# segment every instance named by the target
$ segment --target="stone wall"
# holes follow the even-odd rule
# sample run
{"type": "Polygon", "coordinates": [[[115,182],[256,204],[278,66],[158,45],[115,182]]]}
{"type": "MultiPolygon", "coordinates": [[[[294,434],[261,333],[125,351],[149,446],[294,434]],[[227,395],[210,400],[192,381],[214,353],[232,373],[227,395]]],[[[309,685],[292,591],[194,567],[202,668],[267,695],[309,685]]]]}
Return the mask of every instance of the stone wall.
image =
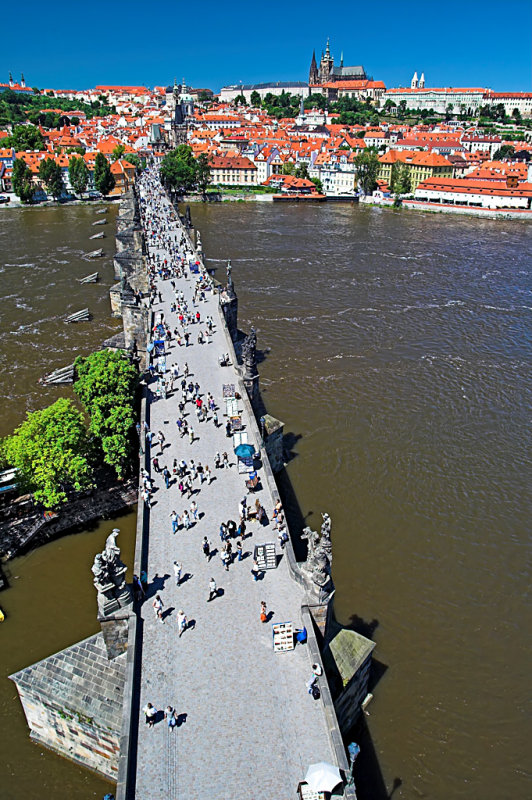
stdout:
{"type": "Polygon", "coordinates": [[[123,654],[112,661],[108,660],[103,635],[99,633],[8,677],[16,684],[32,738],[36,742],[96,772],[113,781],[117,779],[124,681],[126,658],[123,654]]]}

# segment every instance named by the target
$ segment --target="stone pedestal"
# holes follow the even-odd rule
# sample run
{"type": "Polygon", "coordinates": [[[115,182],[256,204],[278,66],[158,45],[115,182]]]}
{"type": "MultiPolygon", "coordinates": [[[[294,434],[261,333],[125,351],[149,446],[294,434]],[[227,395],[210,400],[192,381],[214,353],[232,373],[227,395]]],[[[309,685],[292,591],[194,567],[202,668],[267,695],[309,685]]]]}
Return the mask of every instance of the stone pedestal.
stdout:
{"type": "Polygon", "coordinates": [[[263,428],[264,444],[273,472],[276,473],[284,468],[284,452],[283,439],[284,423],[268,414],[266,414],[261,418],[263,421],[263,428]]]}

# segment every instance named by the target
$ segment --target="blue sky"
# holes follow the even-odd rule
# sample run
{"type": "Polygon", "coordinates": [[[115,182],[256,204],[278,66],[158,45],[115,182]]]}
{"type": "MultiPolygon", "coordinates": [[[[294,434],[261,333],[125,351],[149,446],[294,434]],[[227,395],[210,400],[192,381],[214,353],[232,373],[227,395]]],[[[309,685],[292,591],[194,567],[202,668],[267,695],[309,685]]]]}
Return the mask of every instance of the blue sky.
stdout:
{"type": "Polygon", "coordinates": [[[278,3],[230,2],[163,0],[158,3],[116,0],[93,0],[89,3],[59,0],[51,4],[27,0],[21,8],[17,3],[4,3],[2,46],[0,50],[0,81],[6,83],[10,69],[17,80],[23,71],[28,85],[44,88],[87,88],[98,84],[161,85],[185,78],[189,85],[217,90],[225,84],[307,79],[313,47],[318,59],[328,36],[336,63],[343,49],[345,65],[363,64],[367,72],[390,86],[408,85],[414,71],[424,72],[427,86],[482,86],[499,91],[532,91],[532,0],[475,0],[381,1],[374,3],[343,2],[329,5],[313,0],[278,3]]]}

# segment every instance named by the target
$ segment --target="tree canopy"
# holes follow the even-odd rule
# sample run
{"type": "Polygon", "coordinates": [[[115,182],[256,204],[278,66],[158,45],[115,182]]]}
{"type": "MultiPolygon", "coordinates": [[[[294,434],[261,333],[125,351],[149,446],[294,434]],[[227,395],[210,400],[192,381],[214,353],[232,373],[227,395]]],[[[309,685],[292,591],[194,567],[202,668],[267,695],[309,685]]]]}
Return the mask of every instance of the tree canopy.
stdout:
{"type": "Polygon", "coordinates": [[[34,493],[36,500],[43,503],[46,508],[52,508],[66,501],[68,488],[80,491],[90,486],[92,471],[87,455],[89,449],[86,429],[82,413],[67,399],[63,398],[43,410],[28,413],[26,419],[14,432],[2,442],[3,455],[8,463],[19,470],[19,481],[21,486],[34,493]]]}
{"type": "Polygon", "coordinates": [[[160,169],[160,174],[163,184],[168,188],[173,190],[179,195],[183,195],[191,192],[195,189],[197,181],[197,169],[192,150],[189,145],[181,144],[174,150],[165,155],[162,161],[160,169]]]}
{"type": "Polygon", "coordinates": [[[359,154],[355,156],[354,160],[356,172],[359,184],[363,192],[367,195],[372,193],[377,187],[377,176],[379,168],[379,162],[377,153],[373,152],[371,148],[367,148],[359,154]]]}
{"type": "Polygon", "coordinates": [[[105,196],[109,194],[115,186],[115,179],[113,175],[107,158],[100,152],[98,152],[95,157],[94,178],[95,189],[105,196]]]}
{"type": "Polygon", "coordinates": [[[75,192],[81,195],[85,192],[89,181],[89,171],[84,159],[80,157],[72,156],[69,161],[69,178],[71,186],[75,192]]]}
{"type": "Polygon", "coordinates": [[[39,165],[39,176],[44,183],[49,193],[56,199],[60,196],[64,189],[64,184],[60,165],[53,158],[44,158],[39,165]]]}
{"type": "Polygon", "coordinates": [[[77,378],[73,388],[89,415],[90,419],[89,429],[101,446],[104,462],[114,468],[118,477],[123,477],[132,453],[132,435],[135,422],[134,400],[138,379],[138,372],[122,351],[114,352],[104,350],[93,353],[86,358],[78,357],[75,362],[77,378]]]}
{"type": "Polygon", "coordinates": [[[11,147],[18,151],[34,150],[41,151],[45,149],[44,139],[39,129],[33,125],[20,125],[14,127],[12,134],[2,140],[3,147],[11,147]]]}
{"type": "Polygon", "coordinates": [[[23,159],[15,159],[13,163],[12,174],[12,184],[14,192],[18,196],[22,203],[30,203],[33,197],[35,190],[32,180],[32,174],[31,170],[23,159]]]}

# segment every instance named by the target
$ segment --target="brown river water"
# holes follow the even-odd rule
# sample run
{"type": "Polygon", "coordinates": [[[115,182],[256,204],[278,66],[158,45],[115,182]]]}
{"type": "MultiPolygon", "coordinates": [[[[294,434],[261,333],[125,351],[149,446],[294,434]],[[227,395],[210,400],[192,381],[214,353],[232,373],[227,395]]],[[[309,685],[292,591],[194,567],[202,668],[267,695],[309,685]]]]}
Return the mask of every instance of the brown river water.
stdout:
{"type": "MultiPolygon", "coordinates": [[[[321,511],[328,510],[333,520],[335,607],[336,617],[377,641],[374,699],[368,708],[358,780],[360,798],[469,798],[525,800],[532,795],[529,760],[530,718],[530,528],[531,292],[532,230],[524,224],[429,215],[340,205],[298,206],[232,203],[191,207],[209,262],[223,282],[225,259],[231,259],[240,308],[240,327],[256,326],[264,361],[259,365],[263,397],[269,412],[283,419],[291,448],[287,474],[297,499],[288,498],[292,513],[317,528],[321,511]]],[[[95,208],[3,210],[0,216],[0,264],[4,302],[0,310],[0,380],[5,398],[0,433],[7,433],[28,410],[55,399],[62,390],[42,390],[34,381],[48,369],[68,363],[70,351],[85,353],[116,329],[105,294],[113,276],[109,261],[83,262],[81,254],[101,244],[89,241],[95,208]],[[73,330],[59,318],[88,304],[95,321],[73,330]],[[73,279],[99,268],[104,281],[96,287],[80,287],[73,279]]],[[[13,587],[0,596],[8,617],[2,628],[0,700],[4,734],[2,797],[19,798],[102,796],[107,784],[30,743],[14,687],[5,675],[97,631],[89,566],[111,522],[92,532],[66,537],[12,563],[13,587]]],[[[120,521],[126,558],[131,558],[133,515],[120,521]]]]}

